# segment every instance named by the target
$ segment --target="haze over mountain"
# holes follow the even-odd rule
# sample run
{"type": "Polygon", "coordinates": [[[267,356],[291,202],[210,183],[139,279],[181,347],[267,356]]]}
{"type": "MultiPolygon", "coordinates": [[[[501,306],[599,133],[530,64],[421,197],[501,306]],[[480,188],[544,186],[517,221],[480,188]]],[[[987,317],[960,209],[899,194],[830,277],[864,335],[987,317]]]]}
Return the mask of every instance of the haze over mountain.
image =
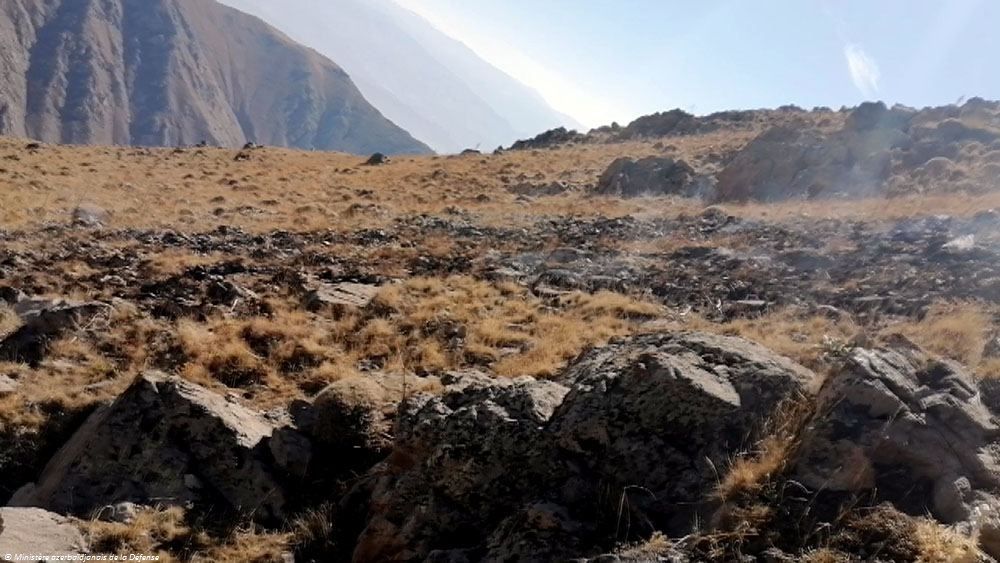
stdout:
{"type": "Polygon", "coordinates": [[[272,145],[357,152],[424,153],[430,150],[370,106],[341,67],[312,50],[303,47],[260,20],[210,0],[2,0],[0,8],[0,134],[31,137],[50,142],[84,144],[180,145],[204,142],[235,147],[249,140],[272,145]]]}
{"type": "Polygon", "coordinates": [[[367,98],[388,117],[437,150],[444,152],[456,152],[469,147],[493,148],[559,125],[580,127],[573,119],[556,111],[535,91],[494,67],[466,46],[438,30],[423,18],[389,0],[221,0],[226,4],[259,16],[297,40],[320,51],[343,66],[367,98]]]}

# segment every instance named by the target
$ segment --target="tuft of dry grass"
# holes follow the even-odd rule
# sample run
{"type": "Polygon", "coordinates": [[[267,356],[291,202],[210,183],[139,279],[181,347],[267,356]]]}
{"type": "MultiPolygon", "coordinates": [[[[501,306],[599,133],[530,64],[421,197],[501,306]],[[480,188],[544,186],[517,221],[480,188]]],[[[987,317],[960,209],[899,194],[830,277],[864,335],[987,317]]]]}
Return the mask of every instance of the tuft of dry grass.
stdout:
{"type": "Polygon", "coordinates": [[[766,423],[762,438],[754,449],[735,459],[730,465],[714,491],[714,496],[724,502],[741,496],[754,494],[769,482],[784,471],[793,460],[800,443],[802,431],[812,414],[814,405],[808,397],[787,401],[778,407],[766,423]]]}
{"type": "Polygon", "coordinates": [[[617,555],[622,558],[628,560],[658,560],[662,556],[666,556],[673,546],[673,543],[666,535],[658,531],[652,534],[647,540],[634,544],[625,546],[618,551],[617,555]]]}
{"type": "Polygon", "coordinates": [[[894,324],[883,330],[883,336],[895,333],[903,335],[923,348],[938,355],[958,361],[971,369],[978,375],[985,378],[1000,376],[1000,360],[993,358],[984,358],[983,353],[989,337],[996,333],[997,328],[993,321],[993,316],[984,304],[973,302],[961,302],[953,303],[941,302],[933,305],[922,320],[916,321],[907,321],[894,324]]]}
{"type": "Polygon", "coordinates": [[[721,330],[723,334],[739,336],[756,342],[780,354],[791,358],[805,366],[814,369],[823,368],[826,354],[831,342],[849,342],[862,330],[847,316],[835,318],[790,307],[775,311],[767,315],[754,318],[737,319],[718,325],[705,327],[709,330],[721,330]]]}
{"type": "Polygon", "coordinates": [[[915,523],[913,533],[919,555],[916,563],[974,563],[980,560],[981,553],[977,546],[975,539],[964,535],[954,529],[927,518],[922,518],[915,523]]]}
{"type": "Polygon", "coordinates": [[[843,553],[827,548],[820,548],[808,552],[803,556],[802,563],[849,563],[852,561],[850,557],[843,553]]]}
{"type": "Polygon", "coordinates": [[[189,560],[205,560],[229,563],[279,563],[284,561],[283,554],[287,553],[292,540],[292,534],[284,532],[267,532],[252,526],[236,529],[224,537],[218,538],[187,523],[184,510],[177,507],[163,508],[139,508],[134,519],[126,523],[106,522],[96,519],[78,522],[94,553],[125,556],[131,554],[158,555],[161,561],[174,562],[189,560]]]}
{"type": "Polygon", "coordinates": [[[289,553],[293,537],[291,533],[277,532],[267,532],[253,527],[249,527],[235,532],[223,542],[212,546],[201,553],[205,560],[223,563],[283,563],[288,560],[285,555],[289,553]]]}
{"type": "Polygon", "coordinates": [[[185,516],[182,508],[173,507],[160,509],[139,509],[134,519],[128,523],[106,522],[96,519],[80,522],[80,526],[86,537],[93,552],[103,554],[125,555],[135,553],[158,555],[165,561],[178,561],[166,547],[182,545],[196,548],[199,541],[184,521],[185,516]]]}
{"type": "Polygon", "coordinates": [[[19,318],[10,307],[0,301],[0,339],[8,335],[16,330],[20,326],[21,322],[19,318]]]}

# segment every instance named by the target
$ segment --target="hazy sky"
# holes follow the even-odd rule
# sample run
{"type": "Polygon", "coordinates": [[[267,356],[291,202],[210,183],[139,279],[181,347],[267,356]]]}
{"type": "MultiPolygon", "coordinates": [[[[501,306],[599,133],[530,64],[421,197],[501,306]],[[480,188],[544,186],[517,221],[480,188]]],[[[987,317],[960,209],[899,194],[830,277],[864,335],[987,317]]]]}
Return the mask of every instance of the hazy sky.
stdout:
{"type": "Polygon", "coordinates": [[[806,107],[852,105],[869,98],[917,106],[951,103],[964,96],[1000,97],[1000,0],[397,0],[505,71],[540,91],[550,104],[589,126],[628,121],[639,115],[677,107],[698,113],[737,108],[768,107],[791,103],[806,107]]]}

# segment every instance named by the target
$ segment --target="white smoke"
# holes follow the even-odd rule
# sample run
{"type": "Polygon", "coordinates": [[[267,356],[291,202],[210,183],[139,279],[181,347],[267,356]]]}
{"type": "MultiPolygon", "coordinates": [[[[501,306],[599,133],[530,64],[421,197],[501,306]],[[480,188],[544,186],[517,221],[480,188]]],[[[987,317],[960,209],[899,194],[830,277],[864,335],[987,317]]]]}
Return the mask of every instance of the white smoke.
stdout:
{"type": "Polygon", "coordinates": [[[874,98],[879,90],[880,70],[876,61],[863,50],[859,45],[849,44],[844,47],[844,52],[852,82],[859,91],[867,98],[874,98]]]}

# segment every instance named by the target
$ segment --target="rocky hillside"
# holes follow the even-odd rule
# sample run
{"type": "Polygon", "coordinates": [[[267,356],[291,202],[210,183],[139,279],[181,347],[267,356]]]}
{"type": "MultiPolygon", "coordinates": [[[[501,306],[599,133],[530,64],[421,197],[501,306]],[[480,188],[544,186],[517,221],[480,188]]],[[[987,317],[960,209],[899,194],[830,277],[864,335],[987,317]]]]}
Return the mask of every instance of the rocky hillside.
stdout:
{"type": "Polygon", "coordinates": [[[871,104],[850,110],[732,112],[700,119],[670,111],[632,125],[576,136],[562,130],[532,141],[536,146],[487,154],[379,158],[274,148],[56,146],[0,138],[0,467],[0,552],[154,554],[175,561],[285,561],[900,562],[992,563],[1000,558],[1000,192],[989,174],[995,104],[980,101],[917,112],[871,104]],[[952,172],[927,177],[937,161],[952,172]],[[837,189],[810,189],[829,178],[837,189]]]}
{"type": "Polygon", "coordinates": [[[239,146],[249,141],[272,145],[366,153],[426,153],[430,150],[380,114],[362,96],[345,72],[332,62],[295,43],[257,19],[208,0],[58,0],[8,0],[0,8],[0,133],[51,142],[153,146],[192,145],[203,141],[213,145],[239,146]]]}
{"type": "Polygon", "coordinates": [[[514,144],[512,150],[536,150],[577,144],[617,144],[657,140],[663,154],[644,159],[624,158],[608,167],[596,185],[596,193],[634,197],[644,195],[675,195],[717,202],[736,201],[767,201],[873,197],[945,192],[982,193],[1000,188],[1000,103],[974,98],[961,105],[916,109],[873,102],[835,112],[821,107],[810,111],[792,107],[769,110],[731,111],[699,117],[677,110],[642,117],[623,127],[615,125],[581,133],[560,128],[514,144]],[[678,154],[664,140],[717,134],[730,137],[736,132],[753,136],[749,143],[699,154],[689,161],[677,158],[678,154]]]}

